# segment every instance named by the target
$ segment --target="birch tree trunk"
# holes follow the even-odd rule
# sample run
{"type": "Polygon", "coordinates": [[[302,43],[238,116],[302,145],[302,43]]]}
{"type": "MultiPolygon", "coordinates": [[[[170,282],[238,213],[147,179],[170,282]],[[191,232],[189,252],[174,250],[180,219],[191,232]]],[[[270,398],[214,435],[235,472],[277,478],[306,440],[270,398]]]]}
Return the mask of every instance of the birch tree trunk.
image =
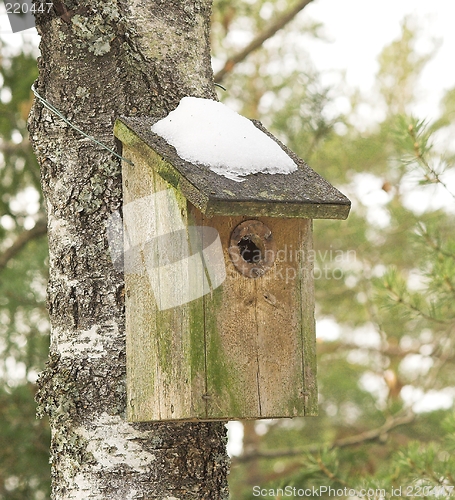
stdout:
{"type": "MultiPolygon", "coordinates": [[[[148,499],[227,499],[227,464],[224,427],[221,423],[181,424],[129,424],[125,420],[124,276],[115,270],[110,259],[105,227],[107,216],[122,206],[120,161],[112,154],[74,130],[36,100],[29,119],[30,136],[41,167],[42,186],[47,202],[50,255],[50,278],[48,288],[48,304],[52,327],[49,364],[39,381],[38,410],[49,415],[52,432],[51,454],[53,499],[148,499]]],[[[164,115],[175,108],[182,96],[215,97],[208,42],[211,0],[165,0],[121,2],[102,0],[75,2],[55,0],[50,12],[37,15],[37,29],[41,36],[40,76],[35,85],[38,92],[78,127],[112,148],[116,147],[112,130],[116,116],[164,115]]]]}

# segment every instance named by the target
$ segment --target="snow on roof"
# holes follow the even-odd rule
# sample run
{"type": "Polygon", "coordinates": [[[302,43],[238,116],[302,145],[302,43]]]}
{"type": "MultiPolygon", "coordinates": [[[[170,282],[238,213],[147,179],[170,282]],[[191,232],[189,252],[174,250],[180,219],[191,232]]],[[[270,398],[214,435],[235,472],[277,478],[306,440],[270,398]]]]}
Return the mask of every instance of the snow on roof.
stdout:
{"type": "Polygon", "coordinates": [[[193,97],[184,97],[174,111],[151,127],[152,132],[158,134],[174,147],[181,158],[191,163],[205,165],[218,174],[239,182],[243,181],[242,177],[255,173],[282,174],[289,174],[297,169],[296,164],[281,148],[277,143],[256,127],[251,121],[232,110],[223,104],[212,100],[193,97]]]}

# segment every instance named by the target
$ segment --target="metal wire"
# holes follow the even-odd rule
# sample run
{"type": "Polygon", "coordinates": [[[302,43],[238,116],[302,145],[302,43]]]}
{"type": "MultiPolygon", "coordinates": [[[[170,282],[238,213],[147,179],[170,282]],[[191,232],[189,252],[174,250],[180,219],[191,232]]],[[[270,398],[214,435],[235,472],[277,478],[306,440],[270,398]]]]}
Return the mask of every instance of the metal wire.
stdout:
{"type": "Polygon", "coordinates": [[[32,84],[31,89],[34,94],[42,103],[45,107],[55,114],[71,127],[82,135],[105,149],[116,156],[129,164],[135,166],[132,162],[117,153],[104,144],[99,141],[95,138],[87,134],[69,120],[57,109],[45,99],[38,93],[32,84]]]}

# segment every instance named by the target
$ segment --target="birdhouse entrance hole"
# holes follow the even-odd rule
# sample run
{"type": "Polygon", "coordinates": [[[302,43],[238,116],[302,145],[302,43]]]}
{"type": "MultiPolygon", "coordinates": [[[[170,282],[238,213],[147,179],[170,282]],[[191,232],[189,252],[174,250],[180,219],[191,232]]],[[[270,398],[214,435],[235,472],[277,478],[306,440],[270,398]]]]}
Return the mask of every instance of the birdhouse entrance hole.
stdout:
{"type": "Polygon", "coordinates": [[[255,243],[250,237],[246,236],[239,241],[238,245],[240,248],[240,254],[245,261],[249,263],[256,263],[262,260],[263,256],[263,249],[259,248],[255,243]]]}
{"type": "Polygon", "coordinates": [[[271,229],[259,220],[248,220],[239,224],[233,231],[231,235],[229,252],[231,260],[238,271],[246,277],[254,278],[262,276],[272,267],[275,260],[276,248],[271,229]]]}

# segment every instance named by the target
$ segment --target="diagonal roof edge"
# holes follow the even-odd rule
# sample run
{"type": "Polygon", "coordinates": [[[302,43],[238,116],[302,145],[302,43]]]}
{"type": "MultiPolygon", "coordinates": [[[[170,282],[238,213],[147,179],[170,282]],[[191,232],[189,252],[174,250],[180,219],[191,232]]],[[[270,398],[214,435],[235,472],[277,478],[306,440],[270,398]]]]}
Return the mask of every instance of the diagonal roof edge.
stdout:
{"type": "Polygon", "coordinates": [[[301,159],[263,127],[261,123],[253,120],[254,125],[276,142],[294,161],[299,169],[289,174],[273,174],[259,173],[246,176],[244,182],[238,182],[217,174],[206,166],[190,163],[180,158],[173,146],[151,131],[151,126],[161,118],[154,117],[130,118],[122,117],[115,122],[114,134],[123,144],[147,159],[153,168],[168,182],[177,189],[195,206],[208,216],[219,215],[236,215],[335,219],[347,219],[351,205],[350,200],[313,170],[301,159]]]}

